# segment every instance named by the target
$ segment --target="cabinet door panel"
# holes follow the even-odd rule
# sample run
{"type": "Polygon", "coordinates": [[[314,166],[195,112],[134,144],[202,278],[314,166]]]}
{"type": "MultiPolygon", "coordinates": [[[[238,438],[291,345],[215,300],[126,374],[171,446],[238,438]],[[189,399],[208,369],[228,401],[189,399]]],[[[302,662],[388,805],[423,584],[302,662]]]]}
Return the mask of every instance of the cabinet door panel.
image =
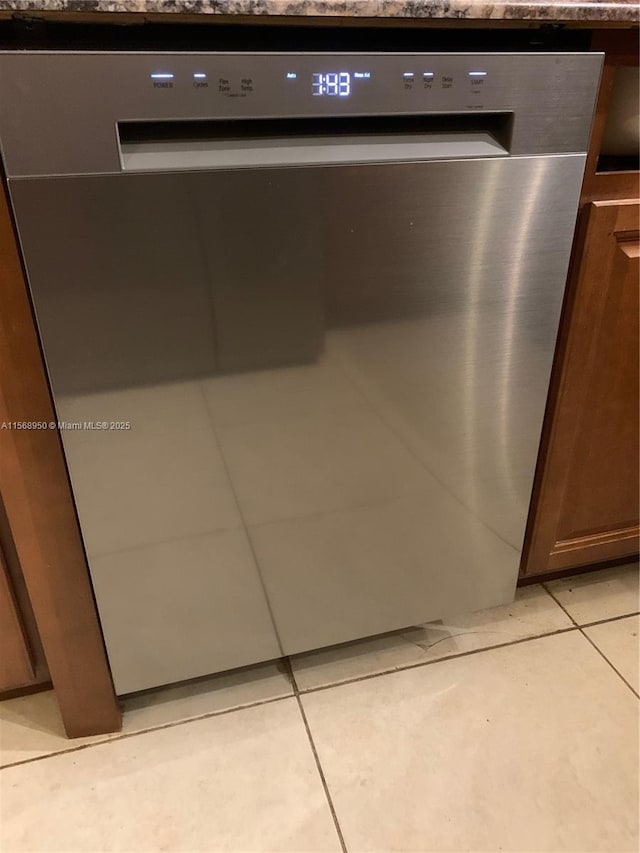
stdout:
{"type": "Polygon", "coordinates": [[[590,372],[570,465],[572,469],[569,499],[563,504],[558,533],[561,541],[628,528],[636,524],[638,519],[638,437],[637,418],[633,414],[638,412],[638,276],[640,244],[636,238],[633,242],[616,242],[613,251],[613,259],[602,316],[596,333],[594,363],[590,372]]]}
{"type": "Polygon", "coordinates": [[[639,202],[595,202],[583,212],[582,237],[578,241],[563,326],[567,331],[559,349],[557,370],[548,415],[546,450],[542,457],[537,498],[533,509],[521,575],[538,575],[620,557],[632,556],[638,552],[639,508],[638,352],[640,331],[639,327],[638,280],[640,268],[640,242],[638,234],[639,202]]]}

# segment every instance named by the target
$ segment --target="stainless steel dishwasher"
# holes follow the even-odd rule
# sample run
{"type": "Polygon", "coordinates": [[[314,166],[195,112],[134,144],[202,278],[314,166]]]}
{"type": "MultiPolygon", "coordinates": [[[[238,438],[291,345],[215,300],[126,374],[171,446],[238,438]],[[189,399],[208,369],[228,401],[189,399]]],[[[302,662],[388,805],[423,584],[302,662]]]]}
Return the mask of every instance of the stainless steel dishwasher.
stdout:
{"type": "Polygon", "coordinates": [[[132,53],[6,52],[0,56],[0,137],[9,186],[90,570],[117,692],[121,694],[508,602],[514,594],[601,60],[598,54],[132,53]]]}

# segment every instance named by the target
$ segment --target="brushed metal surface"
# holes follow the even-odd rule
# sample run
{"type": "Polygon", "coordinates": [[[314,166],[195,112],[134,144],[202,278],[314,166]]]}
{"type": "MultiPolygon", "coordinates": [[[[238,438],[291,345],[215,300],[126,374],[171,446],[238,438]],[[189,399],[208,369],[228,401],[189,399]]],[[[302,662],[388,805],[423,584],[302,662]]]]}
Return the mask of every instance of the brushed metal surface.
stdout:
{"type": "Polygon", "coordinates": [[[361,396],[343,404],[278,418],[277,427],[258,423],[223,428],[219,435],[286,654],[297,652],[511,600],[517,576],[584,161],[581,155],[349,168],[327,173],[319,203],[326,203],[327,223],[325,281],[327,316],[324,363],[340,372],[361,396]]]}
{"type": "Polygon", "coordinates": [[[121,694],[510,601],[516,580],[601,60],[595,54],[56,54],[0,53],[0,136],[9,185],[88,560],[117,692],[121,694]],[[342,137],[341,164],[215,168],[190,155],[159,171],[125,171],[120,155],[118,122],[229,118],[421,115],[464,112],[513,114],[508,155],[402,161],[407,134],[385,140],[385,163],[371,163],[342,137]],[[312,72],[333,69],[372,74],[356,80],[349,99],[311,96],[312,72]],[[150,73],[175,73],[171,86],[154,86],[150,73]],[[193,71],[208,73],[211,86],[194,85],[193,71]],[[481,84],[468,77],[472,69],[487,71],[481,84]]]}
{"type": "Polygon", "coordinates": [[[482,157],[503,156],[509,152],[489,134],[479,133],[404,135],[401,142],[397,136],[346,136],[292,139],[280,138],[263,140],[201,141],[163,141],[122,144],[122,164],[125,171],[150,172],[169,170],[272,167],[332,165],[482,157]]]}
{"type": "Polygon", "coordinates": [[[25,51],[0,53],[0,137],[8,176],[63,175],[89,173],[116,173],[121,171],[116,124],[123,121],[190,119],[454,113],[507,111],[515,114],[511,152],[516,155],[586,151],[603,55],[595,53],[472,53],[319,54],[271,53],[55,53],[25,51]],[[312,96],[312,72],[334,70],[372,74],[368,79],[353,79],[353,93],[347,98],[312,96]],[[163,71],[175,74],[172,81],[152,81],[150,74],[163,71]],[[206,87],[193,80],[193,72],[208,73],[206,87]],[[486,71],[485,78],[471,78],[469,71],[486,71]],[[403,77],[406,72],[414,72],[413,81],[403,77]],[[296,79],[287,79],[287,73],[296,73],[296,79]]]}
{"type": "Polygon", "coordinates": [[[116,685],[119,693],[329,644],[508,601],[514,592],[585,155],[560,155],[334,167],[14,180],[11,189],[58,414],[65,422],[131,422],[128,431],[64,429],[62,435],[116,685]]]}
{"type": "Polygon", "coordinates": [[[310,172],[303,182],[295,170],[273,172],[170,173],[15,180],[11,192],[41,331],[46,340],[45,354],[52,384],[58,394],[98,391],[198,377],[224,370],[253,369],[314,360],[321,345],[324,324],[320,269],[324,249],[318,236],[318,208],[307,202],[320,192],[320,172],[310,172]]]}

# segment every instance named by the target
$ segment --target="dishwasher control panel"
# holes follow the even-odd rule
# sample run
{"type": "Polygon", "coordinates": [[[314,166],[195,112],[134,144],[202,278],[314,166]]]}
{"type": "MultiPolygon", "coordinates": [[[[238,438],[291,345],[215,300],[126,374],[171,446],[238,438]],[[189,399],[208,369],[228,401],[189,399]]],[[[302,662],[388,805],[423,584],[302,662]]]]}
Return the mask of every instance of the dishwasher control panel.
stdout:
{"type": "Polygon", "coordinates": [[[166,57],[148,69],[148,87],[173,97],[184,97],[193,90],[200,92],[199,104],[207,103],[206,98],[248,100],[246,110],[273,111],[274,99],[283,109],[294,104],[298,109],[306,103],[310,111],[324,113],[328,107],[347,112],[365,109],[380,110],[383,98],[385,112],[396,112],[401,106],[418,110],[441,109],[484,109],[484,97],[490,93],[494,83],[498,91],[509,90],[516,70],[503,61],[496,61],[496,55],[483,57],[475,55],[321,55],[295,54],[264,57],[260,55],[196,55],[186,67],[181,57],[166,57]]]}
{"type": "Polygon", "coordinates": [[[512,121],[511,155],[586,152],[603,54],[587,53],[269,53],[5,51],[0,53],[0,116],[4,164],[9,176],[119,173],[122,169],[117,138],[122,123],[165,122],[168,135],[171,122],[259,119],[448,115],[476,113],[508,114],[512,121]]]}
{"type": "MultiPolygon", "coordinates": [[[[436,73],[429,64],[429,69],[420,68],[424,63],[410,61],[403,64],[412,70],[397,71],[392,75],[386,74],[384,67],[377,72],[370,70],[376,64],[370,61],[366,67],[347,69],[345,62],[318,63],[319,70],[298,70],[299,62],[293,61],[290,68],[282,74],[283,94],[307,95],[313,97],[344,99],[366,95],[368,90],[376,90],[381,82],[386,89],[395,80],[397,92],[432,93],[438,91],[448,92],[456,87],[459,91],[467,93],[473,100],[467,106],[472,108],[477,105],[476,98],[486,90],[489,75],[487,71],[478,69],[476,63],[473,70],[452,72],[442,69],[436,73]]],[[[187,87],[214,92],[221,96],[231,98],[245,98],[253,94],[260,81],[246,74],[231,76],[228,72],[195,70],[181,75],[172,70],[163,70],[150,71],[149,79],[153,88],[169,90],[187,87]]]]}

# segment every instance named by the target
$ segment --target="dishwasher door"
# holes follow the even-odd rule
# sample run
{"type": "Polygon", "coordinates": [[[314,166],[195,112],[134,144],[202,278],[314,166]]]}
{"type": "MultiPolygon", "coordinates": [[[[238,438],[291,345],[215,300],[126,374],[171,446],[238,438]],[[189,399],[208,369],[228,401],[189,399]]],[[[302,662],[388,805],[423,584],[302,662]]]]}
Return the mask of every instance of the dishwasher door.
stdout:
{"type": "Polygon", "coordinates": [[[409,162],[144,173],[12,180],[11,189],[58,416],[69,423],[62,436],[117,692],[121,693],[352,639],[509,601],[514,594],[585,156],[565,154],[409,162]],[[77,428],[80,423],[107,423],[111,429],[77,428]]]}

